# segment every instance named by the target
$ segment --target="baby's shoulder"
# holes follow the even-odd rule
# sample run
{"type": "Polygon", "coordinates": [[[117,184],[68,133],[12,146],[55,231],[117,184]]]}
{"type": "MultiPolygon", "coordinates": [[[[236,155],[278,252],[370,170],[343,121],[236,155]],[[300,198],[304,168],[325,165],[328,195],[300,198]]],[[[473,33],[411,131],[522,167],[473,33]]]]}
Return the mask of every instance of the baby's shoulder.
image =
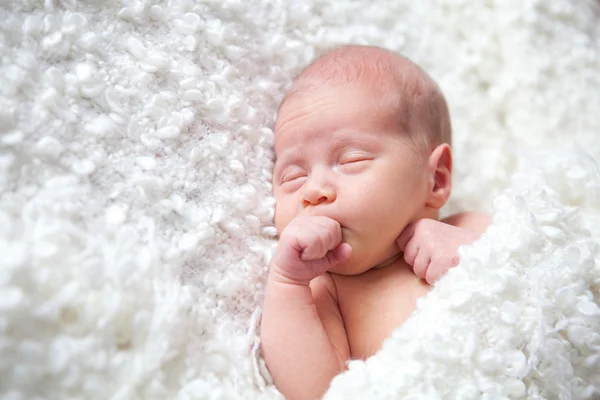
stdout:
{"type": "Polygon", "coordinates": [[[463,212],[452,215],[440,221],[453,226],[462,228],[481,233],[483,233],[491,223],[491,217],[487,214],[479,212],[467,211],[468,212],[463,212]]]}

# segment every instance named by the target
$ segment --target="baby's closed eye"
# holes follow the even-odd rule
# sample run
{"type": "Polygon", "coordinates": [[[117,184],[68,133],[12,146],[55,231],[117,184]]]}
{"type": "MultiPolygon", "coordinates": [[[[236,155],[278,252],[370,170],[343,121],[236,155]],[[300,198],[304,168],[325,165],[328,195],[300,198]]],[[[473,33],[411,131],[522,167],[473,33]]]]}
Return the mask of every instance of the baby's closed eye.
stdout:
{"type": "Polygon", "coordinates": [[[307,173],[302,168],[298,167],[291,167],[284,170],[281,174],[280,181],[282,184],[294,181],[307,176],[307,173]]]}
{"type": "Polygon", "coordinates": [[[338,164],[345,169],[352,168],[352,169],[365,167],[368,162],[373,160],[374,158],[373,156],[367,153],[359,151],[352,151],[343,154],[339,159],[338,164]]]}

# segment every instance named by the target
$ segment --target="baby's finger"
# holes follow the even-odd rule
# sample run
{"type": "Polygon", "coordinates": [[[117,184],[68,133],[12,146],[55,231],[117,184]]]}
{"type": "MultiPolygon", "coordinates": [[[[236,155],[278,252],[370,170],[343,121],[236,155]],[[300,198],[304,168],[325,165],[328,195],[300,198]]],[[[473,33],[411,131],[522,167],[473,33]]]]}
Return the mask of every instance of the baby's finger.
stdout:
{"type": "Polygon", "coordinates": [[[431,259],[429,254],[425,251],[420,251],[415,260],[414,259],[413,270],[416,276],[422,279],[426,279],[428,275],[429,270],[431,266],[431,259]]]}
{"type": "Polygon", "coordinates": [[[332,250],[339,246],[342,242],[342,232],[341,225],[336,221],[332,220],[332,228],[329,232],[329,236],[330,242],[328,243],[330,251],[331,250],[332,250]]]}
{"type": "Polygon", "coordinates": [[[430,284],[438,280],[447,273],[449,269],[458,265],[459,261],[458,255],[448,259],[440,258],[431,261],[430,265],[426,273],[425,279],[430,284]]]}
{"type": "Polygon", "coordinates": [[[300,255],[301,260],[305,261],[319,259],[325,256],[328,250],[324,247],[323,239],[318,235],[313,234],[303,240],[304,244],[300,255]]]}
{"type": "Polygon", "coordinates": [[[411,266],[414,266],[415,261],[419,253],[419,249],[418,245],[416,241],[409,241],[407,245],[405,245],[403,252],[404,256],[404,260],[411,266]]]}
{"type": "Polygon", "coordinates": [[[315,260],[325,257],[328,251],[335,249],[341,242],[341,229],[338,222],[328,217],[308,217],[304,219],[303,224],[298,234],[298,248],[300,259],[304,261],[315,260]]]}
{"type": "Polygon", "coordinates": [[[333,250],[328,252],[326,256],[331,268],[344,261],[350,257],[352,251],[352,247],[347,243],[341,243],[333,250]]]}
{"type": "Polygon", "coordinates": [[[321,231],[321,236],[324,241],[324,245],[327,250],[333,250],[341,243],[342,239],[341,228],[340,224],[336,221],[330,218],[326,217],[318,217],[316,221],[321,231]]]}
{"type": "Polygon", "coordinates": [[[432,284],[439,279],[439,278],[442,274],[441,269],[439,265],[432,261],[430,261],[430,263],[429,267],[425,272],[423,279],[425,279],[427,283],[431,285],[432,284]]]}
{"type": "Polygon", "coordinates": [[[401,233],[397,239],[396,242],[397,245],[401,251],[405,251],[405,249],[408,244],[414,235],[416,227],[416,223],[412,223],[408,224],[401,233]]]}
{"type": "Polygon", "coordinates": [[[352,250],[350,245],[346,243],[342,243],[333,250],[329,251],[324,257],[310,261],[309,265],[314,276],[318,276],[322,274],[340,263],[346,260],[350,255],[352,250]]]}

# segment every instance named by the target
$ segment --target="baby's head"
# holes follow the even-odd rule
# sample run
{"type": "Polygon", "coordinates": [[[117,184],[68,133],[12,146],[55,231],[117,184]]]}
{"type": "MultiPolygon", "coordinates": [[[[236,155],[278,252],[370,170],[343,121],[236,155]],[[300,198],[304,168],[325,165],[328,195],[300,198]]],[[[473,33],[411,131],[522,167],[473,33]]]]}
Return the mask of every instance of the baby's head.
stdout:
{"type": "Polygon", "coordinates": [[[276,161],[273,180],[276,209],[275,223],[280,233],[294,217],[301,215],[325,215],[341,223],[344,240],[354,248],[350,258],[332,271],[345,274],[357,274],[384,262],[399,252],[395,240],[407,224],[421,218],[437,218],[439,210],[447,200],[451,189],[452,158],[450,150],[451,128],[448,110],[444,97],[436,83],[419,67],[401,55],[378,48],[362,46],[344,46],[319,57],[298,76],[280,106],[275,127],[275,147],[276,161]]]}

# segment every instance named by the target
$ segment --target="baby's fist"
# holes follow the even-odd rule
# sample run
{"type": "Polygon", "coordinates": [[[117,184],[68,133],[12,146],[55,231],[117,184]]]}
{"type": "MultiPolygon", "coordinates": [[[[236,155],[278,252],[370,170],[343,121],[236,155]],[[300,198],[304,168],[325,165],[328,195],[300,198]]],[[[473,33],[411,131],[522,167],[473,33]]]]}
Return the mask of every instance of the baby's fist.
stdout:
{"type": "Polygon", "coordinates": [[[330,218],[322,216],[299,216],[292,220],[282,232],[272,261],[271,272],[288,281],[295,283],[307,284],[313,279],[350,257],[351,249],[350,244],[342,243],[341,227],[338,222],[330,218]]]}
{"type": "Polygon", "coordinates": [[[405,261],[411,266],[416,275],[431,284],[441,277],[452,267],[456,266],[459,262],[458,253],[458,248],[462,245],[473,243],[479,237],[477,233],[432,219],[422,219],[408,225],[397,239],[397,245],[404,254],[405,261]]]}

